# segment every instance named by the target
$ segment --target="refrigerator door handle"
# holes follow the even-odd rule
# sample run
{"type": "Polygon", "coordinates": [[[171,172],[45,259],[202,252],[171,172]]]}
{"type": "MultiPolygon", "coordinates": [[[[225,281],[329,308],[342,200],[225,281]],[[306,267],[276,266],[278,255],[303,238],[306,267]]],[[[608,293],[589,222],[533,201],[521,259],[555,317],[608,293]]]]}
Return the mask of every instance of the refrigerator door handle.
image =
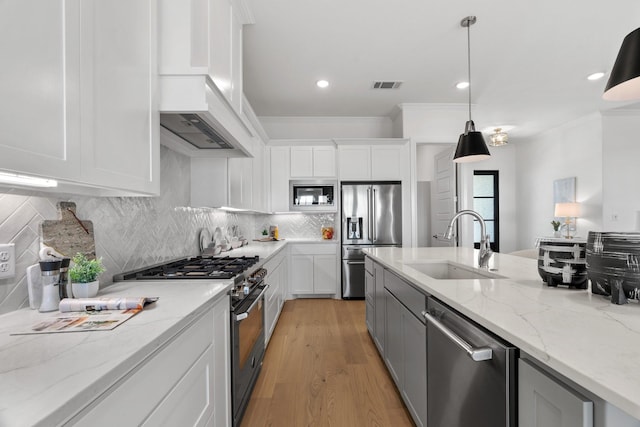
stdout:
{"type": "Polygon", "coordinates": [[[371,188],[367,188],[367,200],[368,232],[368,236],[367,236],[369,241],[373,242],[373,236],[372,205],[371,188]]]}
{"type": "Polygon", "coordinates": [[[372,243],[373,241],[374,243],[377,238],[376,234],[377,234],[375,223],[377,217],[376,212],[376,190],[374,187],[373,191],[372,204],[371,218],[372,216],[372,243]]]}

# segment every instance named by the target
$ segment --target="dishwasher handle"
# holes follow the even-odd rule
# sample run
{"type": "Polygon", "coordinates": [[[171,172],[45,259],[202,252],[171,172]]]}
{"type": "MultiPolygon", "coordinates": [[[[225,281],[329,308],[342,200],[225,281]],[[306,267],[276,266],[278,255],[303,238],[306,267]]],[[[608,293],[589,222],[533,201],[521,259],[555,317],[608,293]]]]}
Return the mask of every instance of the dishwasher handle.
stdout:
{"type": "Polygon", "coordinates": [[[422,313],[426,320],[432,324],[450,339],[463,349],[471,359],[477,362],[481,361],[492,360],[492,349],[488,347],[482,347],[474,348],[468,343],[442,323],[435,317],[425,310],[422,313]]]}

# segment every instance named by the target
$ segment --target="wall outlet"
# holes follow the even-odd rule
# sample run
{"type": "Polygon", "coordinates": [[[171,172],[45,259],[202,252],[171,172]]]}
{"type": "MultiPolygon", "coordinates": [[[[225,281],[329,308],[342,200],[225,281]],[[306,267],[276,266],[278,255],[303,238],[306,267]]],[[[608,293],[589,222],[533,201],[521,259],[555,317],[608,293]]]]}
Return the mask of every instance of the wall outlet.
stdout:
{"type": "Polygon", "coordinates": [[[15,244],[12,243],[8,244],[0,244],[0,279],[14,277],[15,275],[15,244]]]}

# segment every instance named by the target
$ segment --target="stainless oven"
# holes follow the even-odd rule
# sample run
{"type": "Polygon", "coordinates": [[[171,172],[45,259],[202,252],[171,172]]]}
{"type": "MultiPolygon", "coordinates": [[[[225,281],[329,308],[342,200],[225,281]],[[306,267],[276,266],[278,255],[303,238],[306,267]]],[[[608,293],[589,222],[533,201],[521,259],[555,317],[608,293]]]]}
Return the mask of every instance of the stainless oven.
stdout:
{"type": "Polygon", "coordinates": [[[290,183],[289,209],[293,211],[336,211],[336,188],[337,184],[335,181],[321,180],[292,180],[290,183]]]}
{"type": "Polygon", "coordinates": [[[231,308],[231,336],[232,394],[233,426],[239,426],[249,400],[263,361],[265,349],[264,302],[264,295],[269,285],[263,283],[263,278],[266,273],[266,269],[260,269],[250,277],[248,285],[238,286],[236,291],[243,294],[242,300],[237,301],[232,291],[231,297],[232,301],[231,308]]]}

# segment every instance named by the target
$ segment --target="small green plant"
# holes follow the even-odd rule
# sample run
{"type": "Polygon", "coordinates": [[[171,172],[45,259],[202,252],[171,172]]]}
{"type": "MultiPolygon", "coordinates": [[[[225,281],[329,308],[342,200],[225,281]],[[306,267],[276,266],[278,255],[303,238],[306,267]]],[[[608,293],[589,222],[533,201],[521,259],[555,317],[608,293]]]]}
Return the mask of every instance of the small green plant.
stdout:
{"type": "Polygon", "coordinates": [[[551,224],[553,227],[554,231],[559,231],[559,230],[561,223],[558,221],[553,220],[552,222],[551,220],[551,224]]]}
{"type": "Polygon", "coordinates": [[[268,234],[267,230],[265,228],[262,232],[262,235],[267,236],[268,234]]]}
{"type": "Polygon", "coordinates": [[[69,276],[72,283],[87,283],[95,281],[100,274],[106,270],[102,263],[101,259],[97,259],[89,260],[83,253],[77,253],[72,259],[73,265],[69,270],[69,276]]]}

